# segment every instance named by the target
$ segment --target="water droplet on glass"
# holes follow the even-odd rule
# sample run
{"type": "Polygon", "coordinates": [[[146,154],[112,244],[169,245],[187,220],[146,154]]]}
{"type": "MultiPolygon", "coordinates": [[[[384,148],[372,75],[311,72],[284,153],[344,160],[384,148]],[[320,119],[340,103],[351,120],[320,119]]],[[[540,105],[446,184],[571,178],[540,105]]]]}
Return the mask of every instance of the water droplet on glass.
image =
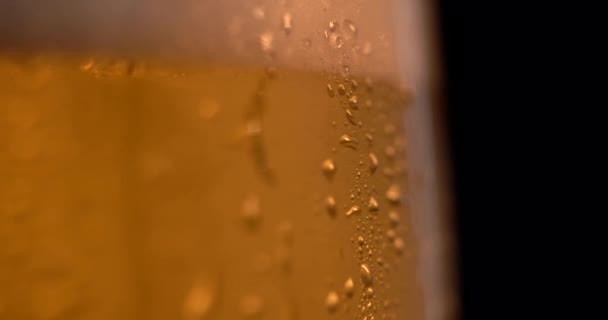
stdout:
{"type": "Polygon", "coordinates": [[[335,95],[335,93],[333,87],[332,88],[331,84],[327,84],[327,90],[328,94],[330,97],[334,97],[335,95]]]}
{"type": "Polygon", "coordinates": [[[384,262],[382,258],[377,258],[377,260],[376,260],[378,264],[378,265],[382,266],[384,262]]]}
{"type": "Polygon", "coordinates": [[[390,185],[386,192],[386,197],[391,203],[396,204],[400,202],[400,189],[398,185],[397,184],[394,184],[390,185]]]}
{"type": "Polygon", "coordinates": [[[344,42],[341,36],[340,36],[336,34],[332,34],[330,35],[329,36],[329,41],[330,45],[334,48],[340,48],[342,47],[344,42]]]}
{"type": "Polygon", "coordinates": [[[341,145],[354,149],[356,149],[358,145],[358,140],[346,134],[344,134],[340,137],[339,141],[341,145]]]}
{"type": "Polygon", "coordinates": [[[185,299],[183,308],[184,318],[188,320],[199,320],[203,319],[209,312],[213,303],[214,299],[214,293],[212,288],[206,283],[199,281],[193,286],[190,290],[185,299]]]}
{"type": "Polygon", "coordinates": [[[361,210],[359,206],[355,205],[354,205],[346,212],[346,216],[351,216],[352,214],[356,214],[360,212],[361,210]]]}
{"type": "Polygon", "coordinates": [[[346,33],[348,34],[350,38],[352,38],[356,37],[357,33],[357,29],[355,25],[351,20],[347,19],[345,21],[344,19],[344,24],[346,33]]]}
{"type": "Polygon", "coordinates": [[[396,238],[393,243],[395,249],[397,253],[401,254],[404,248],[404,243],[402,239],[400,238],[396,238]]]}
{"type": "Polygon", "coordinates": [[[292,26],[292,17],[290,13],[285,13],[282,18],[282,22],[283,28],[286,34],[288,34],[291,32],[292,26]]]}
{"type": "Polygon", "coordinates": [[[365,291],[364,296],[365,294],[365,298],[369,298],[373,297],[374,292],[373,289],[374,288],[368,287],[365,291]]]}
{"type": "Polygon", "coordinates": [[[242,204],[242,216],[246,224],[251,227],[256,227],[260,222],[261,218],[261,214],[259,200],[257,196],[253,195],[248,195],[245,199],[242,204]]]}
{"type": "Polygon", "coordinates": [[[369,155],[370,163],[370,172],[373,173],[375,172],[377,168],[379,163],[378,159],[374,153],[370,153],[369,155]]]}
{"type": "Polygon", "coordinates": [[[396,238],[396,234],[394,229],[389,229],[387,232],[387,238],[392,241],[393,240],[396,238]]]}
{"type": "Polygon", "coordinates": [[[329,31],[336,31],[337,27],[338,27],[338,23],[334,20],[331,20],[329,23],[328,28],[329,26],[329,31]]]}
{"type": "Polygon", "coordinates": [[[386,124],[384,127],[384,133],[389,136],[392,136],[395,132],[396,130],[394,125],[392,124],[386,124]]]}
{"type": "Polygon", "coordinates": [[[331,215],[334,215],[336,211],[336,201],[334,197],[330,195],[325,199],[325,204],[326,208],[331,215]]]}
{"type": "Polygon", "coordinates": [[[252,14],[257,20],[263,20],[265,16],[265,13],[263,9],[259,7],[257,7],[253,9],[252,14]]]}
{"type": "Polygon", "coordinates": [[[358,87],[358,82],[356,80],[352,79],[350,82],[352,90],[355,91],[358,87]]]}
{"type": "Polygon", "coordinates": [[[239,308],[242,315],[246,317],[254,317],[260,315],[263,311],[264,306],[264,302],[262,298],[256,295],[247,295],[241,299],[239,308]]]}
{"type": "Polygon", "coordinates": [[[345,112],[347,120],[351,123],[355,125],[357,125],[357,123],[354,118],[354,115],[353,115],[351,110],[347,109],[346,108],[345,112]]]}
{"type": "Polygon", "coordinates": [[[373,281],[372,275],[370,269],[366,264],[362,264],[360,267],[360,273],[361,279],[363,284],[367,287],[371,286],[373,281]]]}
{"type": "Polygon", "coordinates": [[[344,285],[344,290],[347,297],[352,297],[352,296],[354,292],[354,282],[352,278],[350,276],[346,281],[344,285]]]}
{"type": "Polygon", "coordinates": [[[386,146],[385,150],[385,154],[388,158],[393,159],[395,157],[396,151],[394,147],[389,145],[390,146],[386,146]]]}
{"type": "Polygon", "coordinates": [[[396,226],[399,222],[400,218],[398,212],[391,210],[388,215],[391,225],[396,226]]]}
{"type": "Polygon", "coordinates": [[[359,236],[357,240],[358,240],[359,245],[363,245],[365,242],[363,237],[359,236]]]}
{"type": "Polygon", "coordinates": [[[263,52],[270,53],[273,51],[273,34],[269,32],[266,32],[261,34],[259,40],[260,46],[263,52]]]}
{"type": "Polygon", "coordinates": [[[350,97],[348,101],[350,107],[354,109],[358,109],[358,100],[357,96],[354,95],[350,97]]]}
{"type": "Polygon", "coordinates": [[[329,178],[331,178],[335,172],[336,171],[336,167],[335,164],[332,159],[327,159],[323,161],[321,167],[324,174],[329,178]]]}
{"type": "Polygon", "coordinates": [[[376,199],[372,196],[369,200],[368,207],[370,211],[374,212],[379,210],[379,205],[376,199]]]}
{"type": "Polygon", "coordinates": [[[330,312],[334,312],[338,307],[339,303],[339,298],[338,294],[334,291],[330,291],[327,296],[325,301],[327,310],[330,312]]]}
{"type": "Polygon", "coordinates": [[[246,122],[245,127],[245,134],[250,137],[258,137],[261,135],[262,131],[262,125],[260,120],[256,118],[254,119],[250,119],[246,122]]]}
{"type": "Polygon", "coordinates": [[[339,86],[338,84],[338,92],[340,95],[344,95],[346,93],[346,89],[344,85],[340,84],[339,86]]]}

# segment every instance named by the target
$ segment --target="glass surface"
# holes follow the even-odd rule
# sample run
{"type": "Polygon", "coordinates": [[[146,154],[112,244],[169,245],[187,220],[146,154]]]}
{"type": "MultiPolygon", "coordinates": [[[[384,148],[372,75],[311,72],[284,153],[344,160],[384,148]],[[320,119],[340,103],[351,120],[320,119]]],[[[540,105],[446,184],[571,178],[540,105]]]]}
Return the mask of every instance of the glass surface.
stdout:
{"type": "Polygon", "coordinates": [[[454,313],[450,276],[449,237],[446,219],[440,140],[435,136],[433,98],[436,79],[432,53],[432,25],[425,7],[417,1],[114,1],[20,1],[0,3],[0,274],[0,319],[451,319],[454,313]]]}

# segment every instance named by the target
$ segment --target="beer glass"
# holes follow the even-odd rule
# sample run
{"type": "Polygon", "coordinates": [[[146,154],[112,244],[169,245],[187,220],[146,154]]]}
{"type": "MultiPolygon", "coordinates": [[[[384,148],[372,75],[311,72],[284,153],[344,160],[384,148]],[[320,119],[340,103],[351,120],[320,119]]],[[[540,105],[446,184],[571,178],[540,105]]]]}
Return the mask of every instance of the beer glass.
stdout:
{"type": "Polygon", "coordinates": [[[437,81],[431,15],[425,0],[313,0],[45,1],[0,1],[0,319],[301,319],[451,319],[454,315],[444,182],[434,96],[437,81]]]}

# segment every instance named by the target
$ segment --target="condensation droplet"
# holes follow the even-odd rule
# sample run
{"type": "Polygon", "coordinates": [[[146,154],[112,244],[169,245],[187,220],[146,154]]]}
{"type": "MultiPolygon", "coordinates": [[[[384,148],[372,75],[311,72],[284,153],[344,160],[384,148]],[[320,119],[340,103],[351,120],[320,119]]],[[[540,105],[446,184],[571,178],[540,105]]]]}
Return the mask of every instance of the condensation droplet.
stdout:
{"type": "Polygon", "coordinates": [[[353,78],[350,82],[352,90],[355,91],[358,87],[358,82],[354,79],[353,78]]]}
{"type": "Polygon", "coordinates": [[[370,153],[369,155],[370,163],[370,172],[373,173],[375,172],[377,168],[379,163],[378,159],[374,153],[370,153]]]}
{"type": "Polygon", "coordinates": [[[395,157],[396,153],[396,151],[394,147],[389,145],[390,146],[386,146],[385,150],[385,154],[388,158],[393,159],[395,157]]]}
{"type": "Polygon", "coordinates": [[[259,40],[260,46],[263,52],[270,53],[273,51],[273,34],[269,32],[266,32],[261,34],[259,40]]]}
{"type": "Polygon", "coordinates": [[[264,302],[262,298],[257,295],[247,295],[241,299],[239,308],[242,315],[246,317],[254,317],[259,315],[263,312],[264,306],[264,302]]]}
{"type": "Polygon", "coordinates": [[[404,243],[402,239],[400,238],[396,238],[393,243],[395,249],[397,253],[401,254],[403,251],[404,247],[404,243]]]}
{"type": "Polygon", "coordinates": [[[257,20],[263,20],[265,16],[265,13],[263,9],[259,7],[257,7],[253,9],[252,14],[257,20]]]}
{"type": "Polygon", "coordinates": [[[394,125],[392,124],[386,124],[384,127],[384,133],[389,136],[392,136],[395,132],[396,130],[394,125]]]}
{"type": "Polygon", "coordinates": [[[360,273],[361,279],[363,284],[367,287],[371,286],[373,281],[372,275],[370,269],[366,264],[362,264],[360,267],[360,273]]]}
{"type": "Polygon", "coordinates": [[[373,289],[374,288],[368,287],[365,291],[364,296],[365,294],[365,297],[369,299],[369,298],[373,297],[374,292],[373,289]]]}
{"type": "Polygon", "coordinates": [[[256,195],[250,195],[245,198],[242,204],[242,217],[247,225],[251,227],[255,227],[260,224],[261,218],[261,213],[259,199],[256,195]]]}
{"type": "Polygon", "coordinates": [[[325,301],[327,310],[330,312],[333,312],[338,308],[339,304],[339,298],[338,294],[334,291],[330,291],[327,296],[325,301]]]}
{"type": "Polygon", "coordinates": [[[346,134],[344,134],[340,137],[339,141],[341,145],[354,149],[356,149],[358,145],[358,140],[346,134]]]}
{"type": "Polygon", "coordinates": [[[355,25],[351,20],[347,19],[345,21],[344,19],[345,33],[349,39],[355,38],[357,35],[357,29],[355,25]]]}
{"type": "Polygon", "coordinates": [[[346,281],[344,285],[344,287],[345,295],[348,297],[352,297],[354,293],[354,282],[352,278],[350,276],[346,281]]]}
{"type": "Polygon", "coordinates": [[[354,116],[351,110],[347,109],[345,109],[345,112],[347,120],[351,123],[355,125],[357,125],[357,123],[354,118],[354,116]]]}
{"type": "Polygon", "coordinates": [[[208,283],[197,281],[191,289],[187,295],[184,302],[183,309],[184,318],[188,320],[199,320],[203,319],[209,312],[211,308],[214,301],[214,293],[213,288],[210,287],[208,283]]]}
{"type": "Polygon", "coordinates": [[[334,197],[330,195],[325,199],[325,204],[326,208],[331,215],[334,215],[336,211],[336,201],[334,197]]]}
{"type": "Polygon", "coordinates": [[[359,236],[357,240],[358,240],[359,245],[363,245],[365,242],[364,238],[361,236],[359,236]]]}
{"type": "Polygon", "coordinates": [[[290,13],[285,13],[282,18],[283,29],[287,35],[291,32],[292,26],[292,17],[290,13]]]}
{"type": "Polygon", "coordinates": [[[330,178],[335,174],[336,168],[334,161],[331,159],[327,159],[322,162],[321,168],[324,174],[329,178],[330,178]]]}
{"type": "Polygon", "coordinates": [[[353,95],[348,100],[349,106],[354,109],[358,109],[358,100],[357,96],[353,95]]]}
{"type": "Polygon", "coordinates": [[[331,84],[327,84],[327,90],[328,94],[330,97],[334,97],[335,95],[335,93],[333,87],[332,88],[331,84]]]}
{"type": "Polygon", "coordinates": [[[331,34],[329,37],[329,41],[331,46],[335,48],[340,48],[343,46],[344,42],[344,41],[341,36],[340,36],[336,34],[331,34]]]}
{"type": "Polygon", "coordinates": [[[400,188],[397,184],[394,184],[390,185],[386,192],[386,197],[390,202],[394,204],[398,204],[400,201],[400,188]]]}
{"type": "Polygon", "coordinates": [[[339,86],[338,84],[338,93],[341,95],[345,95],[346,91],[346,89],[344,85],[340,84],[339,86]]]}
{"type": "Polygon", "coordinates": [[[376,199],[372,196],[369,200],[368,207],[370,211],[374,212],[379,210],[379,205],[376,199]]]}
{"type": "Polygon", "coordinates": [[[336,31],[336,30],[338,26],[338,24],[335,20],[331,20],[329,23],[328,28],[329,26],[329,31],[333,31],[332,32],[336,31]]]}
{"type": "Polygon", "coordinates": [[[373,135],[369,133],[366,133],[365,136],[368,141],[369,144],[371,145],[373,141],[373,135]]]}
{"type": "Polygon", "coordinates": [[[346,216],[351,216],[352,214],[356,214],[360,212],[361,210],[359,206],[355,205],[354,205],[346,212],[346,216]]]}
{"type": "Polygon", "coordinates": [[[398,212],[397,212],[393,210],[389,212],[388,217],[391,224],[391,225],[396,226],[399,222],[400,218],[398,212]]]}
{"type": "Polygon", "coordinates": [[[387,232],[387,236],[389,240],[393,241],[396,237],[396,234],[394,229],[389,229],[387,232]]]}
{"type": "Polygon", "coordinates": [[[249,119],[245,124],[245,134],[250,137],[258,137],[261,135],[262,131],[262,125],[260,120],[256,118],[252,119],[249,119]]]}

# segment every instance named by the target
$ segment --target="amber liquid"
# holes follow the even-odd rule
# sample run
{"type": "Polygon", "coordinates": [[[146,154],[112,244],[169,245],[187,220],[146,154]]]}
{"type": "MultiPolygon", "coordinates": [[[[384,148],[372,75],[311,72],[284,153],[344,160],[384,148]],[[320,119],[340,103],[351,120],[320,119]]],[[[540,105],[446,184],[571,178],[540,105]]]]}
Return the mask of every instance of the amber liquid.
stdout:
{"type": "Polygon", "coordinates": [[[416,267],[417,259],[408,206],[406,144],[402,123],[408,95],[388,85],[362,77],[259,68],[44,55],[24,58],[0,57],[0,319],[244,319],[421,319],[423,312],[416,267]],[[371,283],[362,272],[362,264],[370,271],[371,283]],[[335,169],[321,168],[329,161],[335,169]],[[344,283],[351,277],[352,289],[344,283]]]}

